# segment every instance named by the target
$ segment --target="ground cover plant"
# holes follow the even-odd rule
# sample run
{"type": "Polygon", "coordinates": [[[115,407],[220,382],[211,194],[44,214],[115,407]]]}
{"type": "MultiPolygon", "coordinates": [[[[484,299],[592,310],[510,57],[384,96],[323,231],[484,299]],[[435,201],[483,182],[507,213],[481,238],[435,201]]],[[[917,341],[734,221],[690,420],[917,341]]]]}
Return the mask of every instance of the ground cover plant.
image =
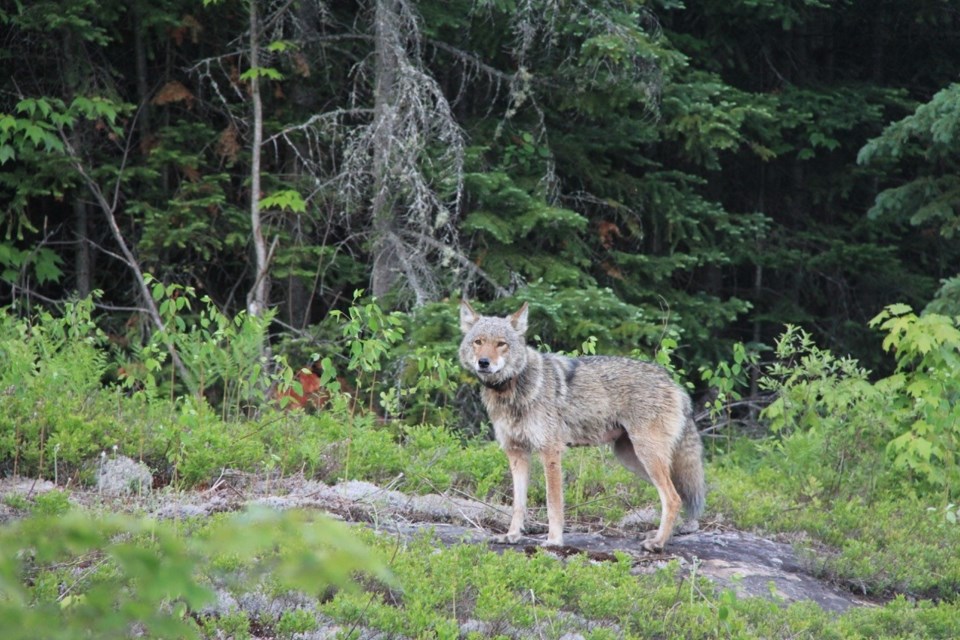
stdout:
{"type": "MultiPolygon", "coordinates": [[[[155,291],[169,323],[164,343],[147,344],[134,354],[118,351],[99,327],[88,300],[28,319],[7,311],[0,318],[0,467],[4,474],[53,480],[55,492],[4,495],[0,574],[0,627],[25,630],[23,637],[75,637],[83,628],[98,637],[123,636],[134,628],[150,637],[321,637],[328,632],[351,638],[379,632],[389,637],[655,637],[954,637],[960,634],[960,543],[956,477],[957,320],[894,304],[873,321],[895,359],[891,375],[877,380],[855,361],[824,351],[801,328],[788,327],[757,383],[769,403],[759,418],[764,433],[707,432],[709,506],[702,526],[731,527],[790,538],[802,551],[811,572],[875,600],[877,606],[830,615],[811,603],[790,605],[737,595],[674,563],[639,576],[627,555],[596,563],[585,555],[562,559],[547,554],[495,553],[479,545],[443,546],[427,533],[411,540],[354,527],[348,536],[312,514],[244,513],[158,521],[136,511],[118,517],[103,506],[75,507],[70,492],[95,485],[104,460],[123,455],[146,463],[160,487],[156,495],[203,490],[229,470],[278,479],[298,475],[332,484],[353,478],[411,493],[453,493],[492,503],[506,503],[509,489],[505,458],[483,433],[457,424],[462,378],[440,343],[402,344],[417,321],[362,299],[330,328],[314,359],[325,362],[326,403],[321,411],[287,410],[275,402],[276,390],[299,383],[283,356],[259,352],[266,323],[243,316],[229,319],[185,289],[155,291]],[[190,391],[167,360],[171,343],[205,392],[190,391]]],[[[654,505],[657,497],[597,449],[575,449],[566,458],[566,505],[571,526],[603,528],[639,505],[654,505]]],[[[750,358],[740,349],[704,377],[730,399],[748,391],[750,358]]],[[[530,502],[537,508],[545,501],[542,475],[533,470],[530,502]]]]}

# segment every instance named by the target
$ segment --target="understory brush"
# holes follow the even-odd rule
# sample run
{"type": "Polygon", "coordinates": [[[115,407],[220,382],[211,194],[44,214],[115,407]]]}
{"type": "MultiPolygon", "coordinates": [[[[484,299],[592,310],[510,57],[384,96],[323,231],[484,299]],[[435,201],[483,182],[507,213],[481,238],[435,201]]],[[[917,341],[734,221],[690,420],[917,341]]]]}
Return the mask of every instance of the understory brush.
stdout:
{"type": "MultiPolygon", "coordinates": [[[[854,611],[835,620],[805,604],[788,607],[738,598],[671,568],[650,576],[632,576],[627,559],[593,565],[578,557],[564,563],[542,554],[496,556],[477,546],[436,550],[428,538],[409,545],[373,536],[367,542],[387,556],[403,588],[343,589],[314,602],[313,610],[351,628],[357,621],[390,634],[413,636],[580,635],[587,637],[859,637],[954,632],[960,586],[960,529],[956,504],[960,499],[960,334],[955,320],[894,305],[874,319],[897,363],[893,375],[878,380],[856,362],[821,349],[800,328],[788,327],[758,381],[745,373],[756,361],[742,348],[703,379],[720,392],[713,397],[737,399],[756,383],[771,401],[758,418],[767,431],[739,437],[728,430],[707,449],[708,508],[700,524],[751,529],[784,536],[798,545],[811,571],[852,591],[893,601],[874,611],[854,611]],[[897,595],[940,603],[911,604],[897,595]]],[[[258,319],[225,317],[186,288],[153,287],[170,326],[167,334],[121,352],[98,326],[89,300],[66,305],[63,315],[0,316],[0,474],[49,478],[59,487],[94,484],[103,461],[118,454],[145,462],[158,483],[186,489],[208,486],[226,470],[336,482],[357,479],[413,493],[450,493],[496,503],[508,503],[511,490],[506,458],[484,429],[460,429],[454,409],[465,379],[455,361],[455,334],[436,346],[403,344],[410,318],[385,313],[374,303],[359,304],[324,329],[329,340],[309,356],[323,391],[311,410],[285,408],[276,398],[286,390],[306,392],[286,357],[261,353],[267,323],[258,319]],[[192,388],[171,367],[169,345],[180,355],[192,388]]],[[[625,469],[603,448],[573,448],[564,455],[565,497],[568,526],[594,530],[614,526],[633,509],[657,505],[656,492],[625,469]]],[[[34,607],[52,597],[64,578],[62,563],[3,596],[34,607]]],[[[237,610],[195,617],[201,633],[212,637],[229,626],[238,638],[261,622],[237,610]]],[[[6,505],[21,515],[69,516],[64,491],[59,496],[6,505]]],[[[270,630],[290,636],[315,628],[309,613],[290,613],[270,621],[270,630]]],[[[545,482],[535,456],[530,485],[531,520],[543,520],[545,482]]],[[[74,551],[77,563],[98,567],[103,551],[74,551]]],[[[453,313],[434,306],[425,313],[434,320],[453,313]]]]}
{"type": "MultiPolygon", "coordinates": [[[[36,516],[0,528],[0,623],[8,640],[25,639],[162,637],[197,638],[205,628],[209,637],[221,637],[215,626],[204,625],[208,611],[217,611],[219,588],[242,580],[249,584],[267,579],[278,590],[297,590],[322,593],[325,588],[348,587],[356,576],[365,575],[389,585],[394,581],[384,566],[344,525],[310,513],[255,510],[195,521],[163,521],[75,511],[58,517],[36,516]]],[[[224,627],[237,631],[250,627],[246,614],[240,624],[235,613],[224,627]]]]}
{"type": "Polygon", "coordinates": [[[886,332],[884,347],[896,353],[897,367],[893,375],[876,381],[852,359],[837,357],[814,344],[806,332],[789,326],[776,347],[777,360],[760,383],[775,399],[761,414],[771,433],[762,439],[741,439],[725,454],[714,459],[712,507],[741,527],[802,534],[812,570],[854,590],[873,595],[904,593],[920,597],[953,598],[960,588],[960,534],[955,503],[960,495],[957,456],[960,451],[960,334],[958,320],[932,314],[918,316],[903,305],[891,305],[870,324],[886,332]]]}
{"type": "Polygon", "coordinates": [[[720,588],[673,562],[654,572],[639,571],[628,555],[618,553],[613,560],[596,561],[581,553],[564,560],[542,551],[530,556],[510,551],[498,554],[476,544],[441,548],[429,534],[405,544],[387,536],[367,534],[366,538],[388,561],[401,590],[341,591],[320,610],[339,621],[362,621],[365,627],[409,637],[533,637],[560,638],[575,633],[587,638],[798,638],[953,637],[960,631],[960,602],[914,604],[900,597],[882,607],[853,610],[840,616],[825,612],[812,603],[785,604],[757,598],[739,598],[733,590],[720,588]]]}
{"type": "Polygon", "coordinates": [[[813,603],[786,604],[773,600],[739,597],[734,589],[722,589],[674,561],[658,569],[646,569],[622,552],[601,561],[580,553],[563,560],[544,551],[497,553],[477,544],[442,545],[428,532],[408,540],[355,525],[350,528],[307,513],[258,510],[165,522],[83,512],[53,518],[37,516],[0,528],[0,624],[10,638],[130,637],[236,638],[329,636],[355,637],[381,633],[391,637],[444,638],[531,637],[559,639],[573,635],[597,639],[667,637],[857,639],[875,637],[957,637],[960,632],[960,602],[912,602],[900,596],[882,606],[853,609],[841,615],[826,612],[813,603]]]}
{"type": "Polygon", "coordinates": [[[960,590],[960,527],[950,515],[956,512],[911,497],[875,496],[869,501],[850,495],[825,497],[819,484],[812,480],[809,488],[797,490],[782,478],[784,471],[770,468],[771,460],[760,460],[757,467],[714,464],[708,469],[711,481],[710,510],[735,527],[772,534],[783,534],[799,548],[809,570],[856,593],[883,598],[896,594],[905,594],[915,598],[955,599],[960,590]]]}

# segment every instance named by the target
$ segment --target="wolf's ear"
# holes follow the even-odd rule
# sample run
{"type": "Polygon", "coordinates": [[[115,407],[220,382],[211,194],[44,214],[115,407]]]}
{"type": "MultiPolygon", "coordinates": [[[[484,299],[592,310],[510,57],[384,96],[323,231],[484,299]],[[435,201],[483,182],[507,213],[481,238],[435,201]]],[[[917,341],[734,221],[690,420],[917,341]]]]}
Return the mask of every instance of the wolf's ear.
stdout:
{"type": "Polygon", "coordinates": [[[509,316],[510,323],[516,331],[522,334],[526,332],[528,325],[528,303],[524,302],[520,309],[513,314],[509,316]]]}
{"type": "Polygon", "coordinates": [[[481,316],[474,310],[466,299],[462,299],[460,306],[460,328],[463,333],[467,333],[474,325],[481,316]]]}

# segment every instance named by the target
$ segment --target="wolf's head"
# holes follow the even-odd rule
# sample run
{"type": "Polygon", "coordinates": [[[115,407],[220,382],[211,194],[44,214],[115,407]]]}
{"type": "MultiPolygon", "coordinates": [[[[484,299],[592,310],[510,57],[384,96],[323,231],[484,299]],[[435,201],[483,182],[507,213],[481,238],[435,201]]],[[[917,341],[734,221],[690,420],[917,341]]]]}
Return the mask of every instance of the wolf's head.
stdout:
{"type": "Polygon", "coordinates": [[[460,326],[464,335],[459,352],[461,364],[468,370],[476,374],[485,385],[495,385],[515,377],[526,365],[527,352],[524,335],[527,329],[528,306],[525,302],[518,311],[506,317],[484,316],[477,313],[466,300],[462,300],[460,308],[460,326]]]}

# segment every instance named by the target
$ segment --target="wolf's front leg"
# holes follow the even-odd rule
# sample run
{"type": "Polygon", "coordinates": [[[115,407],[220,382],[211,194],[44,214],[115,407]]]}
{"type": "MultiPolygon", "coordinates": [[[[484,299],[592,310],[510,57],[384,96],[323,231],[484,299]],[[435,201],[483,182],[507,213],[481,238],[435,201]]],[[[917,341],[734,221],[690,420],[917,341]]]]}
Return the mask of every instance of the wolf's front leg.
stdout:
{"type": "Polygon", "coordinates": [[[496,542],[509,543],[516,543],[521,537],[525,518],[529,478],[529,452],[515,449],[506,449],[505,452],[507,456],[512,476],[513,490],[513,512],[510,527],[505,535],[496,537],[496,542]]]}
{"type": "Polygon", "coordinates": [[[563,546],[564,511],[564,503],[562,469],[561,463],[563,447],[554,447],[541,452],[546,481],[548,521],[548,534],[545,546],[563,546]]]}

